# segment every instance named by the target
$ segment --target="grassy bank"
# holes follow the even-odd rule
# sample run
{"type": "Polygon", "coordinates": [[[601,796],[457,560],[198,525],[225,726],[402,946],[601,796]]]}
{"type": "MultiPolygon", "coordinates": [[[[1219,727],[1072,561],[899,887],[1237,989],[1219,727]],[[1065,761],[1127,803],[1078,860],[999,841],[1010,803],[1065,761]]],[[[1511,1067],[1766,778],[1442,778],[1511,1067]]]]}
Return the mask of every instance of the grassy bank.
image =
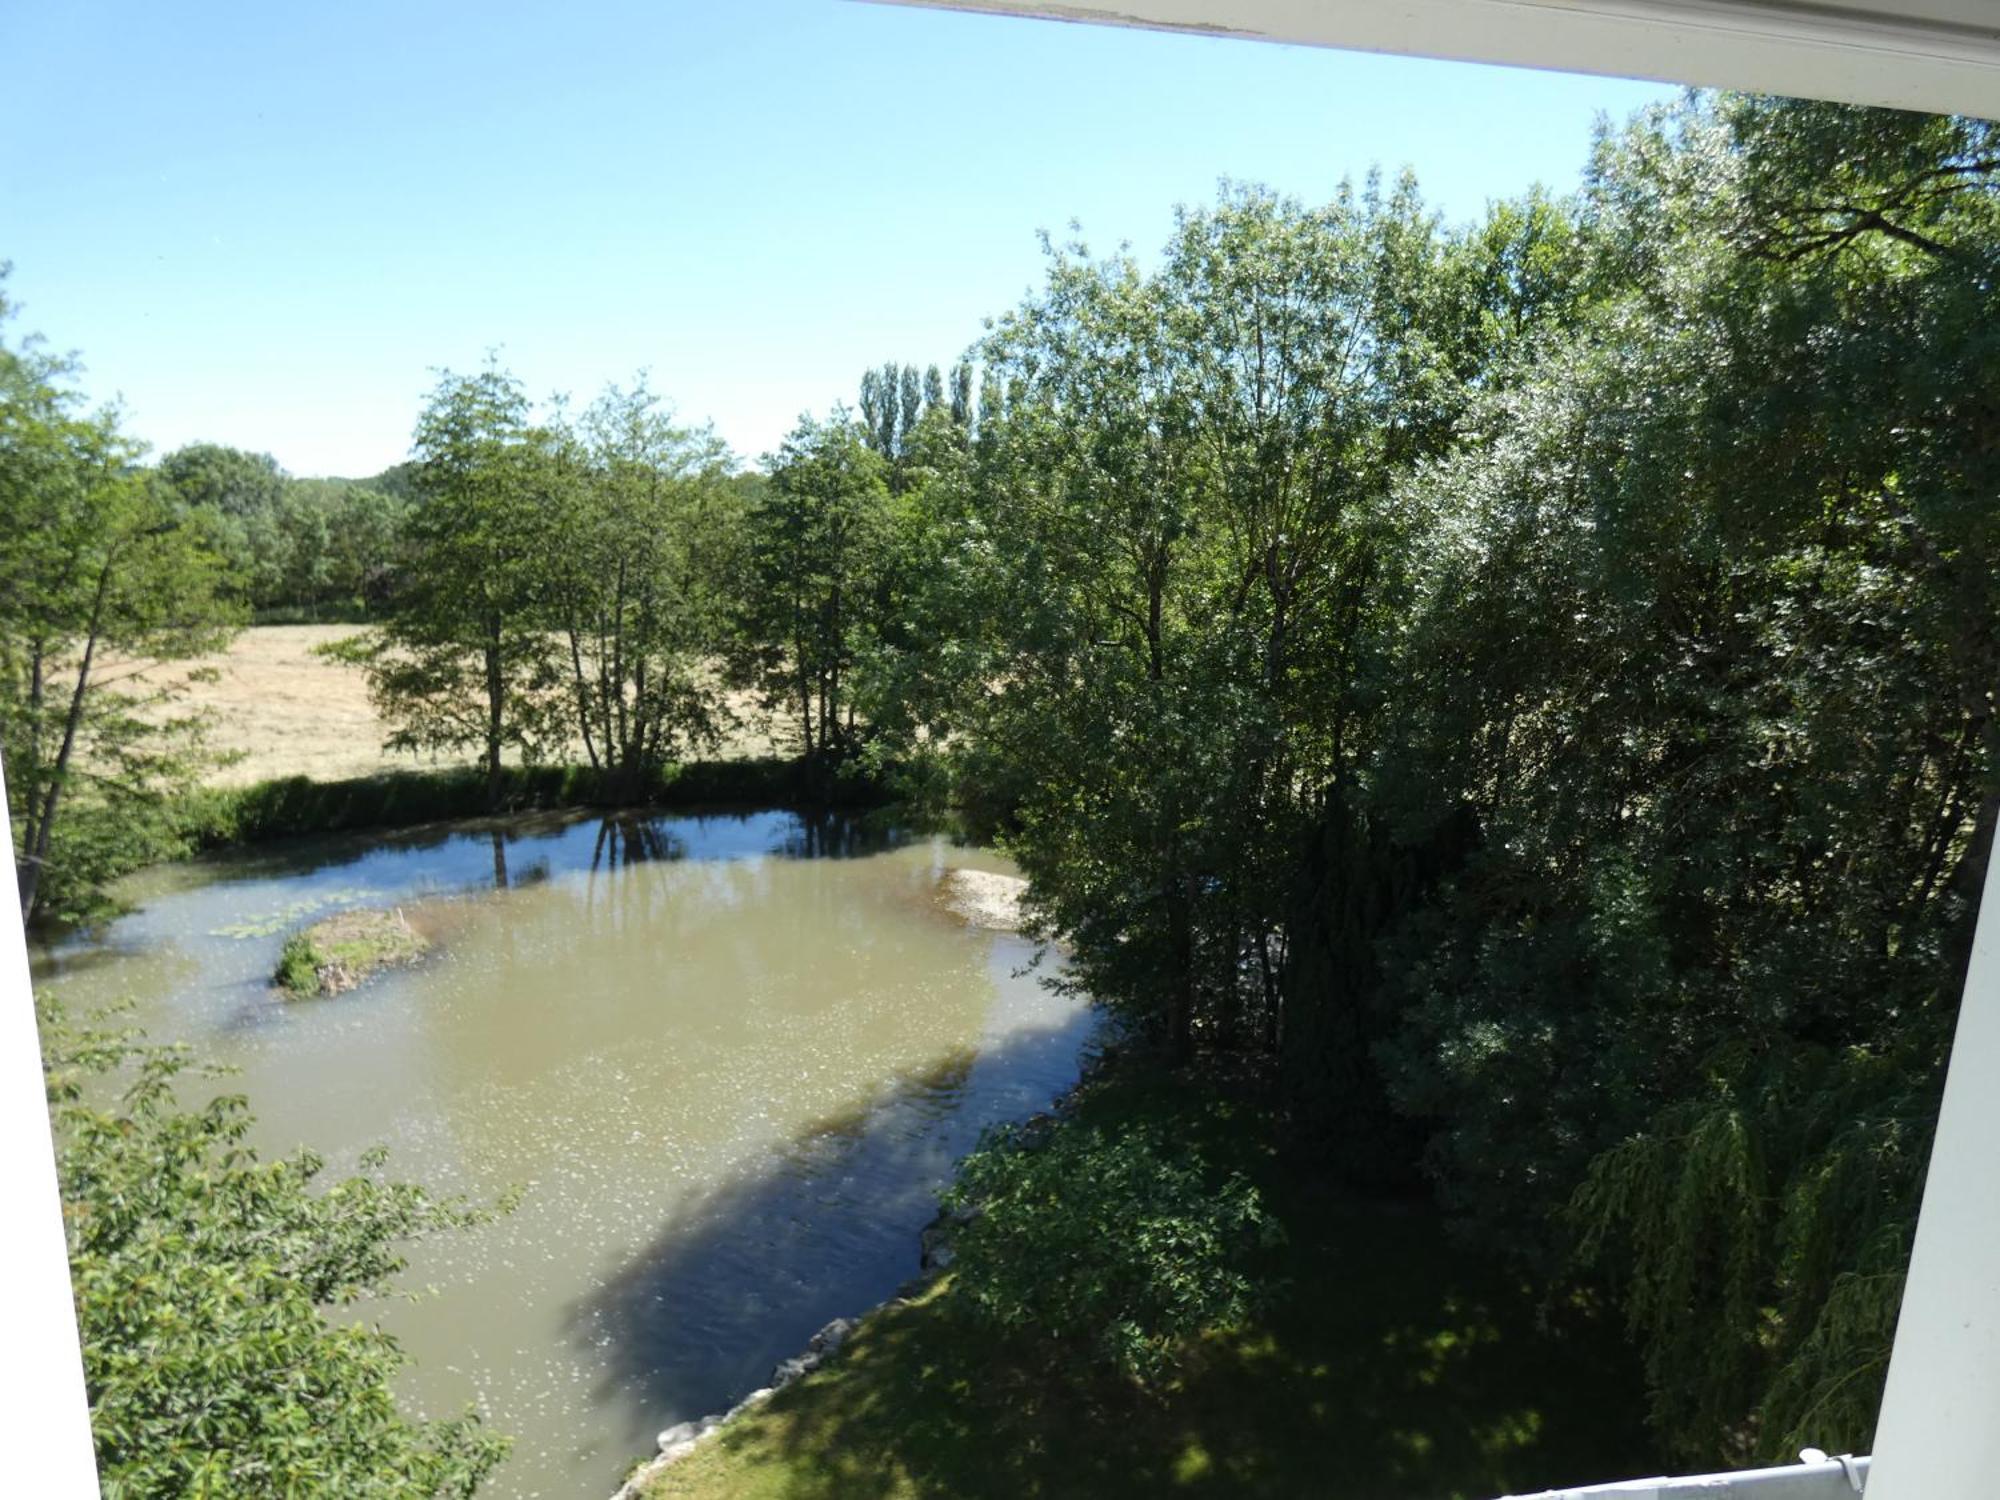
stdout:
{"type": "MultiPolygon", "coordinates": [[[[280,778],[241,788],[207,789],[188,801],[177,813],[192,849],[204,850],[307,834],[390,828],[487,815],[493,811],[484,773],[476,768],[455,767],[425,771],[400,771],[328,781],[300,777],[280,778]]],[[[764,759],[692,763],[672,768],[656,782],[635,792],[614,790],[599,773],[586,766],[504,767],[499,812],[517,812],[585,808],[684,808],[700,806],[875,806],[885,801],[881,787],[868,779],[826,775],[797,760],[764,759]]]]}
{"type": "Polygon", "coordinates": [[[1337,1496],[1344,1500],[1464,1500],[1658,1471],[1644,1428],[1637,1369],[1616,1328],[1581,1307],[1543,1308],[1523,1281],[1449,1237],[1436,1213],[1423,1204],[1368,1202],[1325,1189],[1272,1156],[1255,1113],[1207,1099],[1155,1076],[1112,1080],[1082,1102],[1080,1118],[1160,1116],[1213,1160],[1251,1175],[1289,1235],[1258,1270],[1284,1289],[1250,1326],[1209,1332],[1190,1350],[1181,1374],[1153,1396],[1088,1371],[1053,1372],[1033,1354],[970,1324],[948,1277],[916,1301],[872,1315],[837,1358],[657,1477],[647,1494],[655,1500],[941,1500],[945,1497],[1337,1496]]]}

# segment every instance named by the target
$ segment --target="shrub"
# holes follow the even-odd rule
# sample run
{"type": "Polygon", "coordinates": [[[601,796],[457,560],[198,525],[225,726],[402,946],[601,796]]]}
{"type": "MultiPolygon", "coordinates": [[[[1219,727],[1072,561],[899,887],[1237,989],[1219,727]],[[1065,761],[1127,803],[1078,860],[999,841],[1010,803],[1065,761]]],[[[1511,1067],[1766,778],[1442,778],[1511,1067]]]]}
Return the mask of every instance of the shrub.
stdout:
{"type": "Polygon", "coordinates": [[[1140,1384],[1150,1383],[1174,1368],[1186,1340],[1205,1329],[1241,1323],[1261,1296],[1243,1264],[1249,1251],[1282,1238],[1251,1184],[1238,1173],[1219,1179],[1193,1151],[1172,1147],[1157,1126],[1108,1127],[1071,1121],[1055,1130],[1044,1144],[1031,1145],[1011,1126],[991,1131],[964,1163],[945,1199],[946,1212],[964,1219],[952,1241],[958,1291],[976,1318],[997,1327],[1022,1331],[1072,1352],[1081,1344],[1140,1384]]]}
{"type": "Polygon", "coordinates": [[[281,952],[275,975],[276,983],[283,989],[297,996],[311,995],[319,991],[318,968],[322,958],[308,933],[300,932],[287,936],[281,952]]]}

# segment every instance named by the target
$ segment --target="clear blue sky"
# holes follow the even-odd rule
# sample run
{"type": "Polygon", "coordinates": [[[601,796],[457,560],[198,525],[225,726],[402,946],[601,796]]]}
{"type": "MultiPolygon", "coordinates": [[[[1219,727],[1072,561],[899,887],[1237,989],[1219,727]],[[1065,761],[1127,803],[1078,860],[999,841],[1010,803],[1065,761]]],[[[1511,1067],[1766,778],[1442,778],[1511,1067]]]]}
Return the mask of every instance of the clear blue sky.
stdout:
{"type": "Polygon", "coordinates": [[[1600,110],[1616,118],[1669,92],[1656,85],[821,0],[575,0],[567,5],[367,0],[315,5],[0,0],[0,258],[15,262],[9,294],[26,308],[9,337],[31,329],[84,356],[92,395],[123,398],[130,429],[164,449],[204,439],[270,452],[296,474],[369,474],[400,458],[436,367],[474,368],[490,346],[537,392],[590,393],[646,367],[658,389],[751,459],[771,448],[800,412],[850,400],[861,368],[885,359],[948,362],[1039,277],[1036,231],[1080,220],[1093,247],[1158,248],[1176,202],[1208,199],[1224,175],[1323,199],[1343,176],[1411,165],[1434,203],[1456,220],[1536,182],[1573,187],[1600,110]]]}

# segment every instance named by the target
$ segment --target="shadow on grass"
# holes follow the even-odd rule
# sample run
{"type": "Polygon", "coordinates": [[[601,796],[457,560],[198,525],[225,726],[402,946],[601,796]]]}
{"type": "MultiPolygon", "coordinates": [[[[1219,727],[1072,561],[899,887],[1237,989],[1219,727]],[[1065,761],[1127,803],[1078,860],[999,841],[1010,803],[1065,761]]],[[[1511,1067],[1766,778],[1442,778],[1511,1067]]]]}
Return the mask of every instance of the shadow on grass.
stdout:
{"type": "Polygon", "coordinates": [[[1344,1500],[1442,1500],[1479,1497],[1658,1472],[1643,1425],[1636,1364],[1614,1329],[1574,1308],[1544,1316],[1529,1287],[1450,1240],[1429,1208],[1356,1202],[1287,1178],[1228,1121],[1193,1120],[1185,1133],[1208,1137],[1213,1161],[1236,1135],[1238,1163],[1258,1176],[1291,1238],[1265,1269],[1287,1288],[1254,1327],[1203,1341],[1174,1385],[1147,1395],[1092,1372],[1057,1374],[1042,1350],[1004,1345],[964,1322],[948,1284],[927,1299],[877,1316],[838,1361],[727,1431],[698,1461],[667,1473],[653,1495],[780,1497],[790,1500],[939,1500],[945,1497],[1326,1496],[1344,1500]]]}

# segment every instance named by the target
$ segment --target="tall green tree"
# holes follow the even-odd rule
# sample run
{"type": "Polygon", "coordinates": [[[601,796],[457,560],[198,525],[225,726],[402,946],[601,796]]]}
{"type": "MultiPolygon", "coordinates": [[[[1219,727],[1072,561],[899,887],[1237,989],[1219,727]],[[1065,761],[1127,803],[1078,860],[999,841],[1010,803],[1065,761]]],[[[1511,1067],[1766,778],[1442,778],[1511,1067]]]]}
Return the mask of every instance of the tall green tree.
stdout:
{"type": "Polygon", "coordinates": [[[899,399],[898,450],[899,455],[914,431],[923,410],[922,377],[916,365],[903,365],[900,370],[898,395],[899,399]]]}
{"type": "MultiPolygon", "coordinates": [[[[71,383],[76,368],[31,340],[0,346],[0,752],[4,760],[23,918],[83,915],[95,906],[106,878],[169,846],[165,808],[209,767],[199,715],[185,710],[186,673],[148,671],[217,649],[227,637],[231,617],[217,596],[223,565],[208,528],[141,464],[144,447],[121,432],[114,411],[88,411],[71,383]]],[[[0,325],[12,311],[0,297],[0,325]]]]}
{"type": "Polygon", "coordinates": [[[1464,451],[1409,486],[1414,572],[1396,727],[1380,765],[1380,801],[1407,816],[1455,802],[1478,818],[1479,846],[1430,911],[1410,914],[1390,946],[1403,1027],[1383,1052],[1403,1107],[1435,1122],[1430,1157],[1443,1190],[1479,1232],[1548,1264],[1579,1244],[1622,1301],[1644,1350],[1661,1431],[1688,1454],[1777,1455],[1800,1443],[1865,1448],[1888,1350],[1977,892],[2000,801],[1992,691],[2000,675],[2000,534],[1994,522],[2000,167],[1988,125],[1782,101],[1723,98],[1652,113],[1603,142],[1584,209],[1599,300],[1542,349],[1515,389],[1483,403],[1464,451]]]}
{"type": "Polygon", "coordinates": [[[731,592],[740,546],[743,505],[727,483],[727,452],[710,430],[682,427],[642,380],[630,389],[610,388],[586,410],[573,434],[575,478],[557,495],[562,546],[551,567],[550,623],[565,639],[577,731],[588,758],[628,794],[638,794],[670,761],[715,744],[727,717],[718,667],[729,645],[731,592]]]}
{"type": "Polygon", "coordinates": [[[888,532],[889,501],[884,462],[843,407],[826,420],[804,418],[769,463],[769,486],[747,518],[749,590],[743,605],[743,635],[736,661],[737,677],[758,690],[767,708],[790,716],[808,760],[838,757],[857,746],[857,725],[849,675],[873,622],[872,610],[888,532]]]}
{"type": "Polygon", "coordinates": [[[1147,276],[1128,257],[1097,263],[1078,249],[1053,250],[1046,289],[1000,322],[982,350],[987,393],[1008,392],[1004,414],[982,413],[965,538],[985,560],[984,659],[965,658],[962,709],[1018,769],[1015,844],[1053,928],[1069,935],[1090,991],[1158,1024],[1175,1056],[1232,1036],[1274,1049],[1284,1037],[1290,884],[1299,849],[1324,794],[1359,762],[1369,732],[1371,633],[1379,627],[1380,511],[1395,475],[1450,441],[1457,389],[1441,291],[1445,245],[1411,187],[1369,187],[1314,210],[1254,189],[1229,189],[1214,210],[1183,211],[1159,272],[1147,276]]]}
{"type": "Polygon", "coordinates": [[[200,443],[182,447],[159,461],[160,474],[188,505],[209,506],[224,514],[239,518],[276,509],[283,498],[286,476],[273,456],[263,453],[252,453],[220,444],[200,443]]]}
{"type": "Polygon", "coordinates": [[[965,360],[961,360],[953,366],[951,373],[949,407],[953,422],[961,429],[970,428],[973,415],[973,373],[971,363],[965,360]]]}
{"type": "Polygon", "coordinates": [[[344,649],[368,667],[372,694],[394,728],[389,745],[414,751],[478,749],[494,804],[501,798],[504,755],[511,749],[533,756],[554,740],[562,673],[547,626],[549,560],[562,542],[557,528],[558,496],[577,476],[562,447],[531,421],[530,402],[516,377],[491,364],[476,375],[442,374],[417,424],[412,458],[415,500],[404,533],[408,572],[380,630],[344,649]]]}

